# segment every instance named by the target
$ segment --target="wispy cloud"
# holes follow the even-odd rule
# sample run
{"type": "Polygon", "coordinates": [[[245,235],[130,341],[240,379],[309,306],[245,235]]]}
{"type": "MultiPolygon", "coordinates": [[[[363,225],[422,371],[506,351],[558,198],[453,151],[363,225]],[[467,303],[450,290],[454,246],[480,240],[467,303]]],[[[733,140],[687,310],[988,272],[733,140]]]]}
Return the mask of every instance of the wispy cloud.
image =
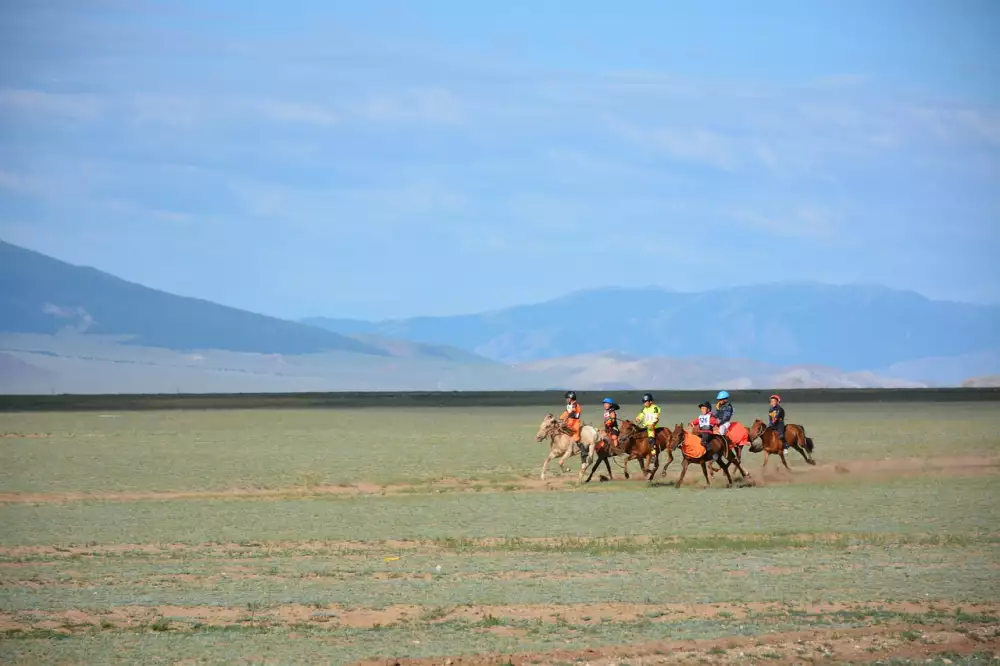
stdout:
{"type": "Polygon", "coordinates": [[[0,108],[10,113],[14,113],[29,117],[46,116],[79,121],[92,121],[101,117],[106,109],[100,97],[89,94],[59,93],[28,89],[8,89],[0,89],[0,108]]]}
{"type": "Polygon", "coordinates": [[[339,122],[338,116],[330,110],[322,106],[318,105],[288,101],[266,100],[257,103],[256,107],[264,118],[281,122],[299,123],[321,127],[329,127],[335,125],[339,122]]]}

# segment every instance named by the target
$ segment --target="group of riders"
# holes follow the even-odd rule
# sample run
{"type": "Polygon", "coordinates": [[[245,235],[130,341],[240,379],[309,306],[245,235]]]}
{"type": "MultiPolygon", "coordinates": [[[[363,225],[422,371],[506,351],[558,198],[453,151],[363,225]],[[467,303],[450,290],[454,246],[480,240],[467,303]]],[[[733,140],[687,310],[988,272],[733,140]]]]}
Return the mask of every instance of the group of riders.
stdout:
{"type": "MultiPolygon", "coordinates": [[[[706,446],[714,434],[726,435],[731,425],[735,410],[728,392],[724,390],[717,393],[715,407],[708,400],[699,404],[700,414],[690,421],[688,425],[701,437],[702,443],[706,446]]],[[[637,415],[634,422],[638,427],[646,429],[650,450],[656,453],[656,429],[659,425],[661,410],[651,393],[645,393],[642,397],[643,408],[637,415]]],[[[565,397],[567,402],[565,410],[560,416],[560,420],[564,422],[575,443],[579,444],[582,425],[582,410],[575,391],[567,391],[565,397]]],[[[617,449],[620,431],[617,412],[622,408],[611,398],[607,397],[603,399],[604,415],[604,428],[613,450],[617,449]]],[[[785,438],[785,412],[781,404],[781,395],[774,394],[769,397],[768,425],[777,433],[784,448],[788,448],[785,438]]]]}

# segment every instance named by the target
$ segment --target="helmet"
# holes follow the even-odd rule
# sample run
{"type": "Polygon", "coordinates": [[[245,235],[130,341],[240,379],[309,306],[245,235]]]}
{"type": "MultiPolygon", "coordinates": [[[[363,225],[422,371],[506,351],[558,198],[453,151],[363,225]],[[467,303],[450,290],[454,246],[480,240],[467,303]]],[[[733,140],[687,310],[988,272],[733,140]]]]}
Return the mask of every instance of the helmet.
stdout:
{"type": "Polygon", "coordinates": [[[698,407],[704,407],[710,409],[711,409],[711,404],[707,401],[706,401],[699,404],[698,407]]]}
{"type": "Polygon", "coordinates": [[[716,400],[728,399],[730,397],[728,392],[724,390],[718,393],[716,397],[716,400]]]}
{"type": "Polygon", "coordinates": [[[773,399],[779,402],[781,401],[781,396],[777,394],[774,394],[770,396],[770,399],[773,399]]]}
{"type": "Polygon", "coordinates": [[[602,404],[614,404],[614,402],[611,397],[607,397],[603,399],[602,404]]]}
{"type": "Polygon", "coordinates": [[[577,399],[577,394],[573,391],[567,391],[564,398],[568,399],[573,400],[577,399]]]}
{"type": "Polygon", "coordinates": [[[655,399],[651,393],[645,393],[642,397],[642,402],[647,402],[647,401],[651,402],[655,399]]]}

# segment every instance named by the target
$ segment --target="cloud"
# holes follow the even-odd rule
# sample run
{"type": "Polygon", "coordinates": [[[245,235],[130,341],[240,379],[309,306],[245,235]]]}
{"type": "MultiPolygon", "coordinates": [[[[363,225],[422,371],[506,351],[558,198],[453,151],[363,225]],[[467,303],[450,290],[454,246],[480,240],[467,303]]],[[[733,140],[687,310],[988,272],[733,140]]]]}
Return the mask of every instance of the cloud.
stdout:
{"type": "Polygon", "coordinates": [[[726,137],[714,131],[699,127],[687,128],[677,128],[660,126],[642,127],[610,116],[606,122],[611,131],[631,142],[641,150],[652,150],[661,152],[680,160],[714,167],[724,171],[731,171],[736,165],[736,158],[733,145],[726,137]]]}
{"type": "Polygon", "coordinates": [[[0,107],[9,112],[33,117],[37,115],[48,116],[78,121],[93,121],[102,117],[106,109],[100,97],[89,94],[57,93],[28,89],[9,89],[0,89],[0,107]]]}
{"type": "Polygon", "coordinates": [[[264,118],[281,122],[299,123],[324,127],[336,125],[339,121],[338,116],[329,110],[321,106],[311,104],[274,100],[266,100],[257,103],[256,107],[264,118]]]}
{"type": "Polygon", "coordinates": [[[460,125],[465,121],[467,110],[458,97],[446,89],[438,87],[416,88],[399,93],[380,93],[365,95],[360,101],[346,104],[348,111],[354,119],[372,122],[411,122],[444,125],[460,125]]]}
{"type": "Polygon", "coordinates": [[[805,204],[787,211],[764,214],[752,210],[722,209],[719,214],[725,219],[754,231],[760,231],[783,237],[830,241],[834,239],[837,229],[837,216],[822,207],[809,204],[805,204]]]}
{"type": "Polygon", "coordinates": [[[25,193],[30,191],[30,185],[24,177],[10,171],[0,170],[0,188],[16,193],[25,193]]]}

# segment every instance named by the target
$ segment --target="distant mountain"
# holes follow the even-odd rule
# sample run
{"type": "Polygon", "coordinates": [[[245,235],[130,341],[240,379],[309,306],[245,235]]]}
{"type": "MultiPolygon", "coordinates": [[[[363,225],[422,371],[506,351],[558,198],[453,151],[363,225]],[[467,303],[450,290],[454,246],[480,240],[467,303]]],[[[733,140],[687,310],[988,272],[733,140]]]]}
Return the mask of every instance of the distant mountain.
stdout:
{"type": "Polygon", "coordinates": [[[911,293],[876,288],[787,285],[682,294],[653,289],[583,291],[551,302],[462,317],[429,317],[377,323],[323,318],[292,322],[151,289],[90,268],[79,267],[0,241],[0,393],[189,392],[392,390],[536,390],[571,387],[582,390],[918,386],[945,374],[952,385],[969,376],[993,374],[1000,365],[998,308],[931,301],[911,293]]]}
{"type": "Polygon", "coordinates": [[[882,376],[869,372],[845,373],[832,368],[817,366],[795,366],[781,367],[745,359],[725,359],[716,357],[676,358],[652,357],[639,358],[611,352],[529,362],[515,366],[519,370],[559,377],[563,386],[571,386],[579,390],[641,390],[657,388],[731,390],[799,388],[917,388],[926,386],[922,383],[882,376]]]}
{"type": "Polygon", "coordinates": [[[818,364],[852,371],[874,370],[930,357],[950,357],[1000,349],[1000,307],[931,300],[912,292],[865,286],[830,286],[812,282],[719,289],[700,293],[680,293],[651,288],[639,289],[618,288],[583,291],[547,302],[470,315],[364,322],[356,320],[312,318],[303,321],[340,333],[366,333],[457,347],[503,362],[512,363],[595,353],[610,349],[637,356],[749,358],[759,362],[780,366],[818,364]]]}
{"type": "Polygon", "coordinates": [[[961,383],[961,387],[972,388],[987,388],[1000,387],[1000,374],[991,375],[969,378],[961,383]]]}
{"type": "Polygon", "coordinates": [[[95,334],[127,336],[130,343],[175,350],[218,349],[245,352],[301,354],[328,351],[344,351],[381,356],[388,355],[384,349],[331,331],[249,312],[198,299],[178,296],[132,283],[91,268],[76,266],[0,241],[0,331],[51,334],[66,329],[95,334]]]}

